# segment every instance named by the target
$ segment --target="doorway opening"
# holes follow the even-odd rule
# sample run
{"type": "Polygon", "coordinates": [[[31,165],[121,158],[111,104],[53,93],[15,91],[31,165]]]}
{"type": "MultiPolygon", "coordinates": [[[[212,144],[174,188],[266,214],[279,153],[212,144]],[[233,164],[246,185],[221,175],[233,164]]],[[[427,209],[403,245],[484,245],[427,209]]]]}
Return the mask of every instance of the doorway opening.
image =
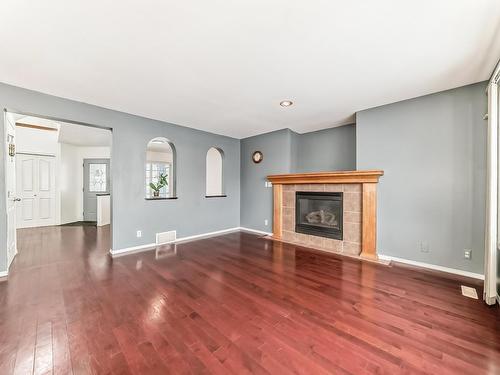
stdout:
{"type": "Polygon", "coordinates": [[[35,233],[36,228],[52,226],[69,227],[92,227],[96,230],[111,232],[111,156],[112,138],[111,129],[69,121],[5,111],[5,139],[8,144],[6,148],[8,154],[5,157],[7,217],[7,263],[9,268],[17,253],[17,238],[20,230],[25,236],[30,230],[35,233]]]}

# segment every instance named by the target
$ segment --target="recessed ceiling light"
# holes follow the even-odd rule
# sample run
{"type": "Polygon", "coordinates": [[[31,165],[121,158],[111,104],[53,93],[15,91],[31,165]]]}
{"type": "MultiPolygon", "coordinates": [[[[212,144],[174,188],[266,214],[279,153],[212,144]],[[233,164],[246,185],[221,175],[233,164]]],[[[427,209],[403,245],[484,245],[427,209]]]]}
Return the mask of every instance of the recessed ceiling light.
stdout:
{"type": "Polygon", "coordinates": [[[280,106],[284,107],[288,107],[293,105],[293,102],[289,100],[284,100],[280,102],[280,106]]]}

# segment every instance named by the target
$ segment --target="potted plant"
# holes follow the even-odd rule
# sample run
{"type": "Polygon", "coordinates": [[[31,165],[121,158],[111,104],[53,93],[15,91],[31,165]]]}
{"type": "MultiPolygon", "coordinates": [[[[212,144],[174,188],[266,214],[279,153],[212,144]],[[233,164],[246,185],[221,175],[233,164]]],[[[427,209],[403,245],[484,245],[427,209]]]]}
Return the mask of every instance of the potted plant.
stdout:
{"type": "Polygon", "coordinates": [[[160,191],[163,187],[168,186],[167,174],[162,173],[159,175],[158,182],[155,184],[151,182],[149,185],[149,186],[153,191],[153,195],[155,198],[159,197],[160,191]]]}

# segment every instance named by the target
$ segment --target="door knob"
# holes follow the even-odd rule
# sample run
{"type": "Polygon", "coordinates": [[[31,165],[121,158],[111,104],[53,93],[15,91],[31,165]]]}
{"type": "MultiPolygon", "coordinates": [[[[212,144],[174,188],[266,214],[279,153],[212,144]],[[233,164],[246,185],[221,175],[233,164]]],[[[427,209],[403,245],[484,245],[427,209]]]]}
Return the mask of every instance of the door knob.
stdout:
{"type": "Polygon", "coordinates": [[[21,198],[14,198],[14,202],[18,202],[21,201],[21,198]]]}

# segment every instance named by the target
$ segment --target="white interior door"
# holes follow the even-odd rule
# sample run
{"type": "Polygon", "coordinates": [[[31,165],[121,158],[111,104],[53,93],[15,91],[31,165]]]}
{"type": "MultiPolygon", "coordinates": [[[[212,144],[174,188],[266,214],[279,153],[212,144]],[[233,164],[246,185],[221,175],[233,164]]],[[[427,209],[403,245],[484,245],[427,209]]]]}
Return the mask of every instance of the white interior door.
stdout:
{"type": "Polygon", "coordinates": [[[55,196],[55,158],[50,156],[44,156],[24,154],[18,154],[16,158],[16,169],[17,195],[21,200],[17,206],[17,227],[20,228],[55,225],[55,209],[56,205],[55,196]]]}
{"type": "Polygon", "coordinates": [[[5,161],[6,204],[7,216],[7,266],[8,268],[17,253],[16,230],[16,205],[17,201],[16,192],[16,178],[15,157],[9,155],[9,146],[15,148],[15,124],[10,114],[6,113],[5,118],[5,139],[6,143],[5,152],[6,152],[5,161]]]}
{"type": "Polygon", "coordinates": [[[37,174],[38,192],[36,201],[38,212],[38,226],[42,226],[55,225],[55,209],[56,205],[55,184],[55,157],[38,157],[38,167],[37,174]]]}

